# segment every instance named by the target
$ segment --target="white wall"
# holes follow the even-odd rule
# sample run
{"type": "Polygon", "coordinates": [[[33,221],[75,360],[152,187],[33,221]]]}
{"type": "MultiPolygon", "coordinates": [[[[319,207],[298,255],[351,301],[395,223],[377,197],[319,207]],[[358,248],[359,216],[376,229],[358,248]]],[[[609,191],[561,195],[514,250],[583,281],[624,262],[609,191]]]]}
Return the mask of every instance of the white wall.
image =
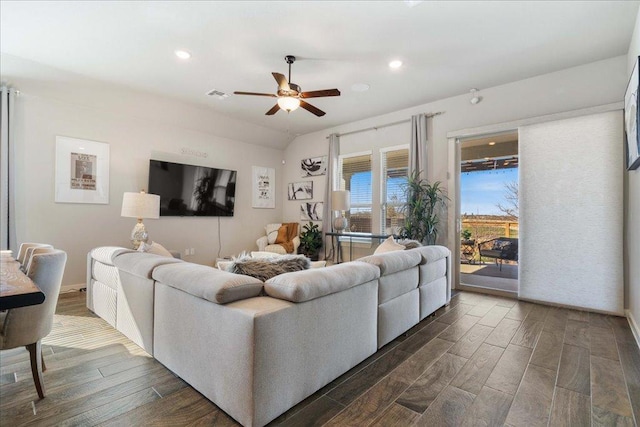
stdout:
{"type": "MultiPolygon", "coordinates": [[[[640,333],[637,328],[640,324],[640,168],[633,171],[625,172],[626,180],[625,198],[626,204],[625,234],[626,240],[626,293],[628,316],[635,322],[636,333],[640,333]]],[[[639,11],[627,58],[627,80],[631,73],[634,65],[637,61],[640,54],[640,11],[639,11]]],[[[623,91],[626,89],[627,81],[622,85],[623,91]]]]}
{"type": "MultiPolygon", "coordinates": [[[[236,254],[243,250],[255,250],[255,240],[263,231],[264,224],[281,220],[281,197],[277,194],[276,209],[251,209],[251,165],[276,168],[276,189],[282,185],[282,150],[260,146],[218,136],[215,132],[205,130],[208,126],[201,110],[183,105],[170,106],[170,101],[144,94],[136,94],[135,99],[126,91],[96,83],[92,86],[94,103],[89,95],[75,93],[73,85],[51,81],[2,75],[21,92],[16,104],[17,236],[19,241],[48,242],[66,251],[69,255],[63,285],[85,283],[86,255],[91,248],[106,245],[130,246],[129,236],[136,219],[120,217],[122,194],[127,191],[136,191],[147,187],[149,158],[238,170],[235,217],[220,219],[222,245],[221,256],[236,254]],[[106,205],[54,203],[55,135],[105,142],[110,145],[110,203],[106,205]],[[106,89],[113,93],[109,96],[116,100],[119,91],[122,101],[104,104],[99,98],[106,89]],[[182,148],[208,153],[206,158],[179,154],[182,148]],[[192,117],[177,123],[174,116],[192,117]],[[149,115],[150,110],[158,114],[149,115]]],[[[185,258],[192,262],[213,265],[218,253],[218,218],[171,218],[144,221],[151,238],[170,249],[195,248],[195,255],[185,258]]],[[[223,134],[235,131],[231,125],[219,131],[223,134]]],[[[219,120],[215,113],[209,112],[210,120],[219,120]]]]}
{"type": "MultiPolygon", "coordinates": [[[[482,89],[479,94],[484,98],[478,105],[470,105],[468,94],[442,100],[301,136],[292,141],[284,152],[287,166],[284,172],[283,185],[300,179],[298,164],[302,158],[328,153],[328,143],[326,136],[334,132],[347,132],[353,130],[372,127],[407,119],[414,114],[442,111],[446,113],[428,120],[430,147],[428,178],[433,181],[440,180],[449,190],[450,206],[455,206],[454,192],[456,176],[448,176],[448,132],[567,111],[617,102],[622,99],[627,77],[625,55],[610,59],[491,88],[482,89]]],[[[342,137],[341,142],[342,151],[359,151],[358,147],[406,144],[410,142],[410,126],[408,122],[397,126],[342,137]]],[[[283,208],[283,219],[292,221],[298,219],[298,203],[285,201],[283,208]]],[[[314,199],[322,201],[325,179],[314,179],[314,199]]],[[[441,230],[439,242],[446,244],[453,250],[455,233],[441,230]]],[[[453,225],[453,208],[449,214],[449,223],[453,225]]]]}

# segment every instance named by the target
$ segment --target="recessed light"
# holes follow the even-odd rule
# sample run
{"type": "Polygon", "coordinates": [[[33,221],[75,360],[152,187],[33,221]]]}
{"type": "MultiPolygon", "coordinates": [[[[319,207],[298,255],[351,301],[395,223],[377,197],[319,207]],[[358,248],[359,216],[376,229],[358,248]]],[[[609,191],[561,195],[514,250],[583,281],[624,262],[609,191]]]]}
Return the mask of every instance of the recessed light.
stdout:
{"type": "Polygon", "coordinates": [[[398,60],[394,60],[389,63],[389,67],[393,69],[397,69],[401,67],[402,65],[402,61],[398,60]]]}
{"type": "Polygon", "coordinates": [[[492,141],[487,144],[490,146],[492,146],[496,144],[496,142],[492,141]]]}
{"type": "Polygon", "coordinates": [[[351,90],[355,92],[364,92],[368,90],[369,90],[370,86],[368,84],[362,83],[356,83],[351,86],[351,90]]]}
{"type": "Polygon", "coordinates": [[[184,50],[177,50],[174,52],[177,57],[184,60],[189,59],[191,58],[191,54],[188,52],[184,50]]]}

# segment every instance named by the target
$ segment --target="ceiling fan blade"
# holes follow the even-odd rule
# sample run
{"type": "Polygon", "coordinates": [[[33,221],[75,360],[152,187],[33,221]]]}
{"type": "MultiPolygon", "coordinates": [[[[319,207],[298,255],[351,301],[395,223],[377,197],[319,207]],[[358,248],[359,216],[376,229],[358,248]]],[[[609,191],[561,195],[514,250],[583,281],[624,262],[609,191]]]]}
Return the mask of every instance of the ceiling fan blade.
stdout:
{"type": "Polygon", "coordinates": [[[280,90],[289,91],[290,87],[285,76],[284,75],[279,73],[273,72],[272,74],[276,81],[277,81],[280,90]]]}
{"type": "Polygon", "coordinates": [[[300,100],[300,106],[310,112],[319,117],[323,116],[327,113],[310,104],[302,100],[300,100]]]}
{"type": "Polygon", "coordinates": [[[278,110],[279,112],[280,108],[278,104],[276,104],[264,115],[274,115],[278,110]]]}
{"type": "Polygon", "coordinates": [[[326,89],[324,90],[319,90],[306,92],[302,92],[300,95],[301,98],[312,98],[323,97],[340,96],[341,92],[337,89],[326,89]]]}
{"type": "Polygon", "coordinates": [[[259,96],[276,97],[276,95],[275,94],[257,93],[253,92],[249,92],[235,91],[234,94],[239,95],[248,95],[259,96]]]}

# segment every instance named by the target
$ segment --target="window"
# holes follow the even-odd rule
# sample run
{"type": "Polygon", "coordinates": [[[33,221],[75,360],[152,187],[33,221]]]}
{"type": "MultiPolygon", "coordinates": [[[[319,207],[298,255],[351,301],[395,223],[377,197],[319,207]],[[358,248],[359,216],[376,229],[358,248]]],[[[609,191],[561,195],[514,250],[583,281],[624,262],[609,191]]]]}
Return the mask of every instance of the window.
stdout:
{"type": "Polygon", "coordinates": [[[339,160],[340,184],[340,189],[350,191],[350,201],[351,207],[349,212],[346,212],[346,216],[349,221],[349,225],[350,231],[372,233],[372,154],[369,152],[340,156],[339,160]]]}
{"type": "Polygon", "coordinates": [[[381,232],[387,234],[396,234],[400,228],[404,225],[404,215],[402,208],[406,201],[406,197],[404,189],[408,174],[408,163],[409,149],[405,146],[381,150],[381,183],[382,187],[381,200],[381,232]]]}

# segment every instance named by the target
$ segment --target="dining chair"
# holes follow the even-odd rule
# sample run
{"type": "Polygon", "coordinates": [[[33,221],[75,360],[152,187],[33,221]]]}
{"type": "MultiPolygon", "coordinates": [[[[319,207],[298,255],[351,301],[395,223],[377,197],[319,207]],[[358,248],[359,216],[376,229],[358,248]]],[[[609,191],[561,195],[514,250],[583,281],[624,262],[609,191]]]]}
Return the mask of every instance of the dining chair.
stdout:
{"type": "Polygon", "coordinates": [[[36,389],[39,397],[44,399],[45,393],[42,373],[46,368],[42,355],[41,340],[51,332],[55,312],[65,266],[67,258],[67,253],[61,250],[51,249],[49,251],[33,254],[26,274],[40,289],[46,295],[43,304],[12,309],[0,313],[0,350],[10,349],[25,346],[30,354],[31,369],[36,389]]]}
{"type": "Polygon", "coordinates": [[[21,270],[26,273],[30,266],[33,256],[37,254],[54,252],[56,250],[53,246],[49,245],[38,246],[30,247],[26,250],[26,254],[24,260],[21,270]]]}
{"type": "Polygon", "coordinates": [[[39,243],[22,243],[20,246],[17,258],[16,259],[23,267],[25,264],[25,260],[28,260],[27,255],[27,251],[29,248],[38,247],[53,247],[49,244],[39,243]]]}

